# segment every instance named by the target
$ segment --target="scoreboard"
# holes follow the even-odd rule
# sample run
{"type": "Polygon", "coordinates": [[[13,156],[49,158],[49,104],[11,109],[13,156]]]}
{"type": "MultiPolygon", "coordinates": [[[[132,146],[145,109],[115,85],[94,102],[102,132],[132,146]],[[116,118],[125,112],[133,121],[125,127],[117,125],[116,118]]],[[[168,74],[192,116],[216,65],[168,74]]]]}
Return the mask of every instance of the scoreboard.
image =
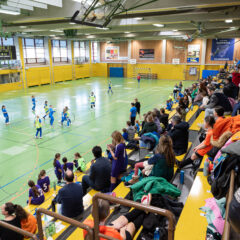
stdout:
{"type": "Polygon", "coordinates": [[[15,46],[0,46],[0,60],[16,60],[16,50],[15,46]]]}

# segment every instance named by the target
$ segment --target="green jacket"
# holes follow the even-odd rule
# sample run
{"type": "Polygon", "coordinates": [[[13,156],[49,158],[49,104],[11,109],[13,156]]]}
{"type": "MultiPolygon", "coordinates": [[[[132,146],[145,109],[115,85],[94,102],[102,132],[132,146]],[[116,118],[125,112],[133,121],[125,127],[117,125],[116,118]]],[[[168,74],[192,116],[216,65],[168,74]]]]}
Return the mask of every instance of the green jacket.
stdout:
{"type": "Polygon", "coordinates": [[[134,201],[140,200],[141,199],[143,195],[145,195],[149,193],[156,194],[164,194],[169,195],[173,197],[177,197],[181,195],[181,191],[170,183],[165,179],[160,177],[155,177],[152,176],[144,178],[142,180],[131,186],[132,191],[133,193],[133,197],[134,201]]]}

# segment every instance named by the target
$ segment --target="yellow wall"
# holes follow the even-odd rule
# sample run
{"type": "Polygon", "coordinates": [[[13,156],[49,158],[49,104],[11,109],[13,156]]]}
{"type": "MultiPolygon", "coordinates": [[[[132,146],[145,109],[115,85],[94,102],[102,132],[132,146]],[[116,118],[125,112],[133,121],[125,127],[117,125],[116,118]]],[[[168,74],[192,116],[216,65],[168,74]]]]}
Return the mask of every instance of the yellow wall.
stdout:
{"type": "Polygon", "coordinates": [[[26,75],[26,82],[28,87],[30,86],[34,86],[44,84],[50,84],[51,82],[50,75],[50,71],[49,67],[34,67],[36,68],[31,68],[25,69],[26,75]]]}
{"type": "Polygon", "coordinates": [[[91,66],[91,76],[93,77],[97,77],[99,76],[104,77],[108,77],[107,64],[108,63],[92,63],[91,66]]]}
{"type": "Polygon", "coordinates": [[[86,63],[87,64],[83,64],[75,65],[75,75],[76,79],[90,77],[90,64],[86,63]]]}
{"type": "Polygon", "coordinates": [[[72,65],[60,65],[58,66],[53,66],[53,73],[54,77],[53,75],[54,82],[58,82],[62,81],[71,80],[73,78],[72,65]]]}

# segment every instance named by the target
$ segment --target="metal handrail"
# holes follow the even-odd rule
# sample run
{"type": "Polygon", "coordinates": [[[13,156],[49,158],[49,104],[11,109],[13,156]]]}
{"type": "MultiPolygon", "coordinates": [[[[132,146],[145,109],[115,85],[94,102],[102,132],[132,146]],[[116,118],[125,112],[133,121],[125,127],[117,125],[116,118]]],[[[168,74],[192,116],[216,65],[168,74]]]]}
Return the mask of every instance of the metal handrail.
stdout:
{"type": "Polygon", "coordinates": [[[103,234],[99,233],[99,220],[98,203],[98,199],[103,199],[109,201],[109,202],[118,204],[129,207],[138,209],[144,211],[149,212],[167,217],[169,221],[168,230],[168,240],[173,240],[174,238],[175,223],[176,223],[174,214],[168,210],[163,209],[151,206],[147,206],[140,203],[120,198],[117,198],[106,194],[100,193],[98,193],[93,196],[92,200],[93,208],[92,214],[94,219],[94,238],[95,240],[99,240],[99,236],[100,237],[111,240],[118,240],[114,238],[107,236],[103,234]]]}
{"type": "Polygon", "coordinates": [[[225,219],[224,230],[222,238],[224,240],[228,240],[230,236],[230,231],[231,229],[229,221],[228,222],[229,209],[230,201],[231,203],[234,193],[235,176],[235,172],[233,169],[231,172],[230,181],[229,190],[227,199],[226,208],[225,219]]]}
{"type": "Polygon", "coordinates": [[[4,221],[0,221],[0,226],[4,227],[5,228],[9,229],[22,235],[35,240],[39,240],[38,239],[36,235],[22,229],[8,223],[4,221]]]}
{"type": "Polygon", "coordinates": [[[74,226],[85,230],[88,232],[89,240],[93,240],[93,231],[89,226],[78,221],[67,217],[48,210],[42,208],[38,208],[37,211],[37,218],[38,228],[39,238],[40,240],[44,240],[43,228],[42,223],[41,214],[44,214],[50,216],[54,218],[70,224],[74,226]]]}

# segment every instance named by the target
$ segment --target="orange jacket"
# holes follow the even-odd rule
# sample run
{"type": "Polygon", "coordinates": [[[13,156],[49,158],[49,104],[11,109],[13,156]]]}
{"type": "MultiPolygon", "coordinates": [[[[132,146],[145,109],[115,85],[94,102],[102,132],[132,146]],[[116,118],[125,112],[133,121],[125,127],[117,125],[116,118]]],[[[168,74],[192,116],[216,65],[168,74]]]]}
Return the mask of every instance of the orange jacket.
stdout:
{"type": "Polygon", "coordinates": [[[34,234],[36,232],[37,228],[37,221],[35,217],[33,215],[29,214],[28,213],[28,218],[21,221],[21,228],[26,231],[30,232],[34,234]]]}

